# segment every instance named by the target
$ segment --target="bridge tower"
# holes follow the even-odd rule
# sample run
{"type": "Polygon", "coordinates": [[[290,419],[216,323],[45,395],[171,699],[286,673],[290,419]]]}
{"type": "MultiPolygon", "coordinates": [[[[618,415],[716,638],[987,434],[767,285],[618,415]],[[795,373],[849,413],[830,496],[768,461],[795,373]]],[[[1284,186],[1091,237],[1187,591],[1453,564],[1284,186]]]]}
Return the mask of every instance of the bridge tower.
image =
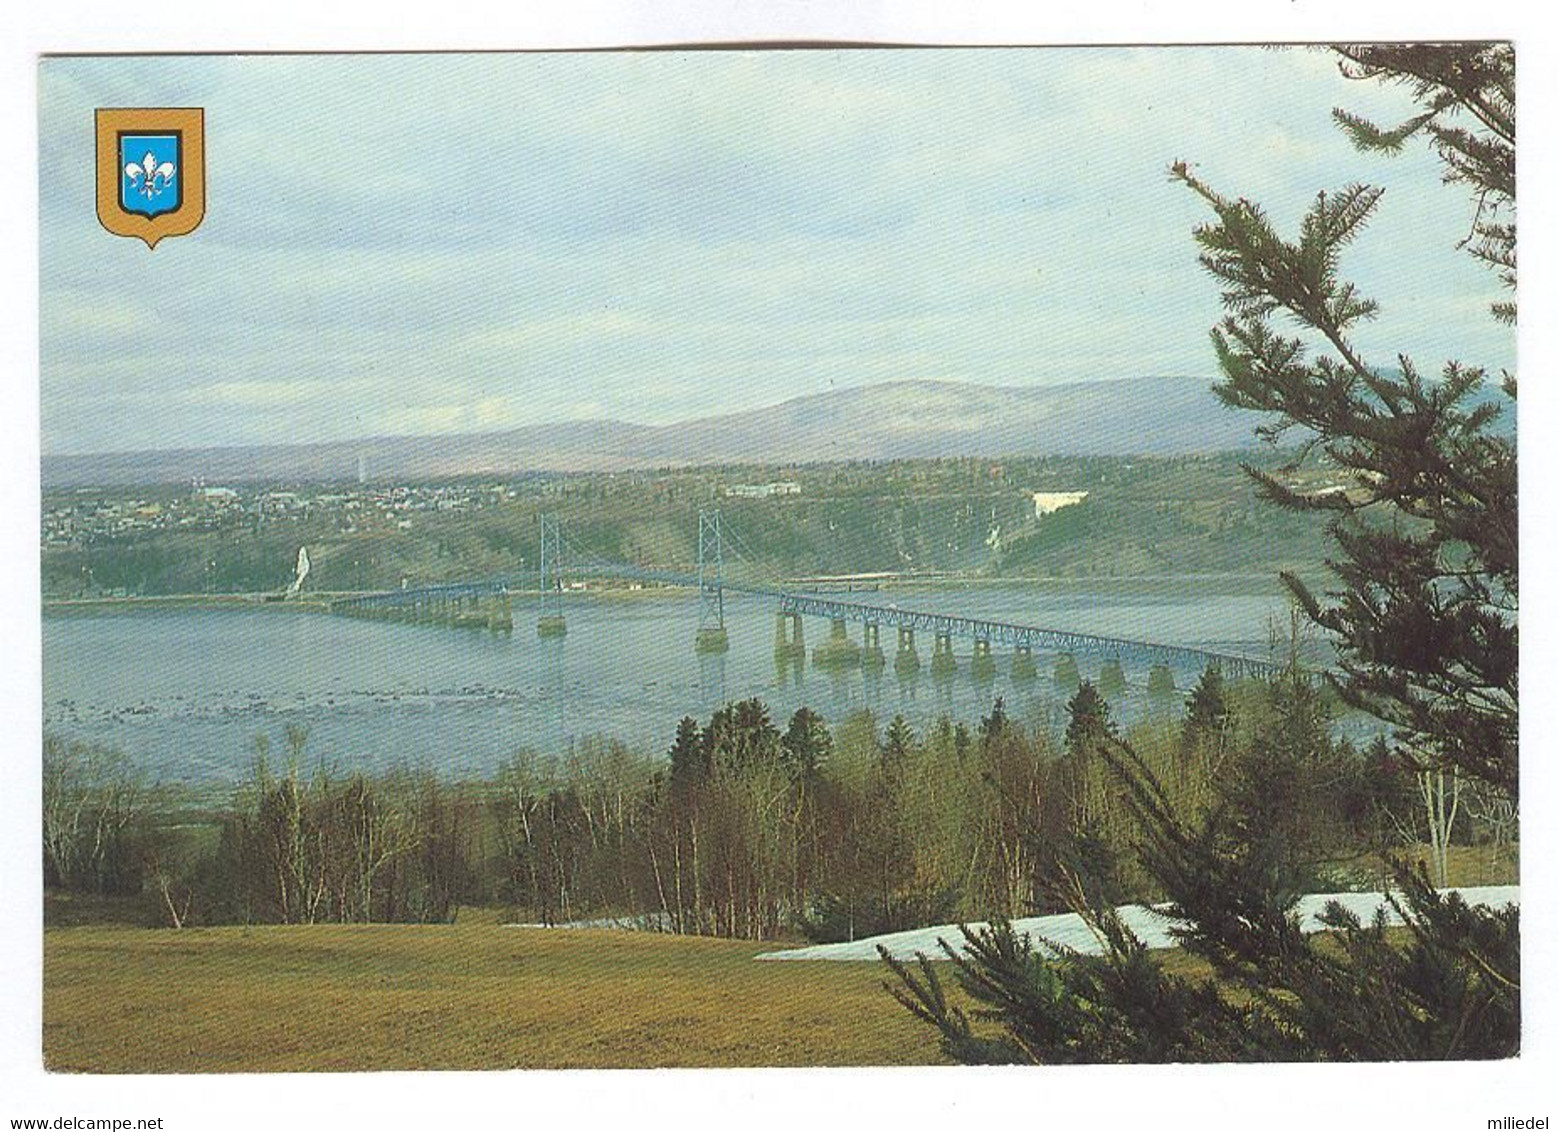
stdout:
{"type": "Polygon", "coordinates": [[[723,542],[720,511],[716,509],[706,511],[701,509],[698,518],[698,554],[699,620],[694,649],[699,653],[724,653],[730,648],[724,620],[723,595],[723,542]]]}
{"type": "Polygon", "coordinates": [[[560,527],[556,516],[543,513],[539,516],[541,543],[539,571],[540,609],[538,623],[538,635],[542,637],[560,637],[566,635],[566,625],[561,606],[561,577],[562,553],[560,527]]]}

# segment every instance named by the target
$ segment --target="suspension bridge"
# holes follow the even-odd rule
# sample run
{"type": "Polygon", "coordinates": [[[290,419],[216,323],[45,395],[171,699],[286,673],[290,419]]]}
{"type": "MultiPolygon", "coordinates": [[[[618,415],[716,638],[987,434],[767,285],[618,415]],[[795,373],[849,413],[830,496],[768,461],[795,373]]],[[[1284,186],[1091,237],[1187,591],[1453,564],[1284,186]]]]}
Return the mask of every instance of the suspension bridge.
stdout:
{"type": "Polygon", "coordinates": [[[1119,678],[1122,664],[1151,667],[1149,686],[1173,685],[1173,673],[1216,665],[1229,677],[1269,675],[1277,668],[1270,661],[1235,653],[899,607],[897,603],[826,592],[818,578],[799,583],[731,575],[728,565],[739,565],[747,576],[755,571],[739,537],[723,524],[719,510],[699,511],[696,567],[692,571],[615,562],[569,544],[555,515],[540,515],[540,552],[537,570],[455,583],[420,586],[340,598],[331,603],[332,612],[352,617],[512,631],[516,598],[532,597],[537,603],[537,632],[540,637],[563,637],[568,630],[562,599],[567,588],[588,579],[695,589],[699,605],[694,647],[701,653],[723,653],[729,649],[725,605],[728,592],[772,602],[775,613],[775,657],[781,661],[805,660],[804,618],[827,621],[828,633],[811,652],[815,665],[884,668],[890,662],[882,644],[884,628],[895,634],[892,665],[901,676],[916,673],[922,668],[917,638],[932,643],[929,665],[933,676],[948,676],[959,670],[954,641],[973,642],[968,664],[975,678],[994,676],[998,666],[996,647],[1011,649],[1010,674],[1019,680],[1037,677],[1036,655],[1055,654],[1058,672],[1080,656],[1099,661],[1119,678]],[[850,624],[861,625],[859,642],[849,637],[850,624]]]}

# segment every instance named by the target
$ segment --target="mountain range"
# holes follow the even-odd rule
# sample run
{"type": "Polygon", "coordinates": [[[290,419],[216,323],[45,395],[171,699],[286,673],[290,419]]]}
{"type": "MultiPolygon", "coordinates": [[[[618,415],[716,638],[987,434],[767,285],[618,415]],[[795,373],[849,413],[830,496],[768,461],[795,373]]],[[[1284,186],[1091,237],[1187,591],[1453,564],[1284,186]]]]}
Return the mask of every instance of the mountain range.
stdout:
{"type": "Polygon", "coordinates": [[[1256,417],[1221,405],[1207,377],[1155,377],[1028,387],[994,386],[955,382],[903,381],[856,387],[800,397],[769,407],[657,426],[602,420],[571,421],[486,433],[383,437],[309,444],[45,455],[42,470],[44,488],[171,483],[202,479],[209,484],[262,481],[295,482],[353,480],[363,466],[372,480],[414,480],[473,475],[510,475],[535,471],[601,471],[725,464],[789,464],[831,461],[953,457],[1180,455],[1252,447],[1256,417]]]}

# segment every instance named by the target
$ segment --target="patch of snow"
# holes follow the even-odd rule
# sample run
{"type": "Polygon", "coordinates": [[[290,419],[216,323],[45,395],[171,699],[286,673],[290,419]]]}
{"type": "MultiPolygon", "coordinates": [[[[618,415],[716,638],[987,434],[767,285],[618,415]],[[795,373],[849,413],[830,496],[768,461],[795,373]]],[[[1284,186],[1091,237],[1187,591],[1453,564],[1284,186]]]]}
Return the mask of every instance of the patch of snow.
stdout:
{"type": "MultiPolygon", "coordinates": [[[[861,961],[878,959],[878,944],[886,948],[897,959],[909,959],[920,953],[939,961],[947,958],[937,942],[940,937],[962,948],[963,937],[956,923],[892,933],[849,942],[817,945],[765,953],[756,957],[765,960],[828,960],[861,961]]],[[[1087,924],[1075,912],[1014,920],[1014,927],[1032,940],[1036,948],[1047,952],[1046,942],[1068,947],[1084,954],[1099,955],[1104,949],[1087,924]]],[[[1296,905],[1302,930],[1308,933],[1324,929],[1319,917],[1329,903],[1337,902],[1367,923],[1379,908],[1385,908],[1387,923],[1402,923],[1381,892],[1344,892],[1303,896],[1296,905]]],[[[1175,922],[1162,911],[1165,906],[1124,905],[1117,909],[1124,924],[1149,948],[1170,948],[1178,945],[1170,930],[1175,922]]],[[[1468,905],[1495,907],[1519,903],[1519,886],[1486,886],[1445,889],[1459,894],[1468,905]]],[[[970,924],[972,930],[985,924],[970,924]]]]}
{"type": "Polygon", "coordinates": [[[569,921],[550,925],[538,923],[516,923],[503,925],[508,927],[529,928],[598,929],[662,932],[672,931],[673,922],[667,914],[659,912],[645,914],[569,921]]]}

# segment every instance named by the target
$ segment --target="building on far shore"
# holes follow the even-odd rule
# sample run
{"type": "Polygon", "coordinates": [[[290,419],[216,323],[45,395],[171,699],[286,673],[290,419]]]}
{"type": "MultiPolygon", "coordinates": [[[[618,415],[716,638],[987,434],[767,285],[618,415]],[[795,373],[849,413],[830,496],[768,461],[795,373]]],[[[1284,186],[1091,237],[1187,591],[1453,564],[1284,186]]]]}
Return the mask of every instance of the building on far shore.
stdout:
{"type": "Polygon", "coordinates": [[[801,494],[801,484],[791,481],[784,481],[764,484],[739,484],[727,486],[724,490],[724,494],[729,497],[746,498],[762,498],[797,495],[801,494]]]}
{"type": "Polygon", "coordinates": [[[1066,507],[1075,505],[1084,500],[1090,494],[1086,491],[1052,492],[1032,492],[1035,518],[1040,518],[1066,507]]]}

